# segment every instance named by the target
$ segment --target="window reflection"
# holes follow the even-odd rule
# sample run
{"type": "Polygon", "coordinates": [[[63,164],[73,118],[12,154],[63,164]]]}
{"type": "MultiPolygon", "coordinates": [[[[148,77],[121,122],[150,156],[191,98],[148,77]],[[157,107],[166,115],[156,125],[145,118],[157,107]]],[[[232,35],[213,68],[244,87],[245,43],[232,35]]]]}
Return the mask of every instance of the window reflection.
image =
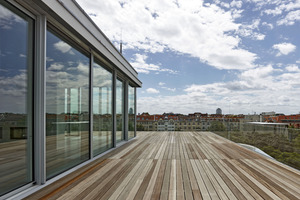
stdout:
{"type": "Polygon", "coordinates": [[[135,91],[134,87],[133,87],[129,85],[128,88],[128,138],[133,138],[135,134],[135,91]]]}
{"type": "Polygon", "coordinates": [[[116,113],[117,125],[116,138],[116,142],[120,142],[120,141],[124,140],[123,122],[124,103],[124,90],[123,83],[121,80],[117,79],[116,84],[116,113]]]}
{"type": "Polygon", "coordinates": [[[99,65],[97,61],[93,65],[93,143],[94,155],[99,154],[112,147],[112,74],[108,71],[99,65]]]}
{"type": "Polygon", "coordinates": [[[32,73],[33,34],[33,20],[18,10],[1,0],[0,5],[0,196],[14,189],[33,181],[32,172],[32,101],[31,97],[32,91],[32,85],[30,77],[32,73]]]}
{"type": "Polygon", "coordinates": [[[89,58],[85,55],[57,36],[50,30],[47,33],[47,52],[46,75],[46,170],[47,178],[52,177],[88,159],[89,157],[89,58]]]}

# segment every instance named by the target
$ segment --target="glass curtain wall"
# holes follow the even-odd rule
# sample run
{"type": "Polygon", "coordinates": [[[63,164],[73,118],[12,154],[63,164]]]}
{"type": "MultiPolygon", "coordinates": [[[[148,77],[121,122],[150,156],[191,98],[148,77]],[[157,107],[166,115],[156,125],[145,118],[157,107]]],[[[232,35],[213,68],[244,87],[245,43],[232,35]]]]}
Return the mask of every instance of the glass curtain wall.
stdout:
{"type": "Polygon", "coordinates": [[[135,91],[134,87],[133,87],[129,85],[128,88],[128,137],[129,139],[134,137],[135,135],[135,91]]]}
{"type": "Polygon", "coordinates": [[[33,42],[34,22],[31,18],[24,14],[19,10],[2,1],[0,3],[0,196],[10,191],[33,181],[32,166],[33,161],[32,148],[32,82],[33,56],[33,42]]]}
{"type": "Polygon", "coordinates": [[[117,79],[116,82],[116,116],[117,122],[116,127],[117,125],[116,136],[116,141],[117,143],[124,140],[124,127],[123,122],[124,104],[124,88],[123,83],[121,80],[117,79]]]}
{"type": "Polygon", "coordinates": [[[97,60],[93,65],[93,151],[94,155],[97,155],[112,147],[113,146],[112,141],[112,122],[113,124],[112,117],[112,73],[108,71],[101,66],[97,60]]]}
{"type": "Polygon", "coordinates": [[[89,73],[90,75],[89,67],[90,61],[89,56],[76,48],[53,31],[49,27],[47,32],[46,51],[47,58],[46,67],[46,177],[50,178],[88,159],[89,159],[89,73]]]}

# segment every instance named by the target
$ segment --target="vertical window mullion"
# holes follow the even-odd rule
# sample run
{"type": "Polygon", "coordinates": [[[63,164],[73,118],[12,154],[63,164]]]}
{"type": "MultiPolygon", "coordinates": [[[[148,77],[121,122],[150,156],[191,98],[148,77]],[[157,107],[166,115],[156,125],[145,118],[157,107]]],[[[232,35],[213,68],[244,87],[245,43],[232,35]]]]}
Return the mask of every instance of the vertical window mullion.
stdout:
{"type": "Polygon", "coordinates": [[[45,126],[45,80],[46,58],[46,16],[42,15],[37,17],[36,30],[36,57],[35,74],[34,78],[35,84],[34,83],[35,89],[34,88],[35,96],[34,100],[35,104],[34,120],[35,124],[34,123],[35,128],[34,133],[35,133],[34,142],[35,161],[34,165],[35,171],[35,180],[38,185],[42,184],[46,182],[46,150],[45,152],[46,145],[46,141],[45,137],[46,133],[45,126]]]}
{"type": "Polygon", "coordinates": [[[90,159],[94,157],[93,146],[93,87],[93,81],[94,67],[93,69],[94,58],[93,54],[91,51],[90,62],[90,96],[89,94],[90,101],[89,114],[90,112],[89,119],[90,117],[89,138],[89,143],[90,159]]]}
{"type": "Polygon", "coordinates": [[[127,80],[123,82],[125,83],[124,86],[124,125],[125,141],[127,141],[129,139],[128,134],[128,121],[129,123],[128,116],[129,118],[128,109],[128,85],[129,85],[127,80]]]}
{"type": "Polygon", "coordinates": [[[113,147],[116,147],[117,139],[117,118],[116,114],[117,116],[116,105],[117,101],[116,92],[116,80],[117,82],[116,70],[113,70],[113,75],[112,94],[113,92],[112,97],[112,106],[113,122],[113,147]]]}

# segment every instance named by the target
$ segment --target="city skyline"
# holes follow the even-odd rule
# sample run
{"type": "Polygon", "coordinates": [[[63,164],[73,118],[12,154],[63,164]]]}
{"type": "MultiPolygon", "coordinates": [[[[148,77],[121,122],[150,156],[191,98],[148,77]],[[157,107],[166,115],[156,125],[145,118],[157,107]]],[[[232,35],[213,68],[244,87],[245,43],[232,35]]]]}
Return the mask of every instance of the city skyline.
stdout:
{"type": "Polygon", "coordinates": [[[78,0],[78,2],[92,19],[114,44],[117,49],[122,39],[123,45],[123,55],[139,73],[139,77],[143,83],[143,87],[137,90],[137,112],[145,112],[158,113],[162,111],[168,112],[172,111],[186,114],[198,110],[209,113],[213,113],[217,107],[221,107],[224,113],[240,114],[257,113],[272,111],[288,114],[299,113],[300,109],[298,103],[300,99],[299,87],[300,83],[299,55],[300,51],[299,25],[300,17],[300,1],[267,1],[263,0],[231,1],[185,1],[181,0],[171,1],[164,0],[146,1],[88,1],[78,0]]]}

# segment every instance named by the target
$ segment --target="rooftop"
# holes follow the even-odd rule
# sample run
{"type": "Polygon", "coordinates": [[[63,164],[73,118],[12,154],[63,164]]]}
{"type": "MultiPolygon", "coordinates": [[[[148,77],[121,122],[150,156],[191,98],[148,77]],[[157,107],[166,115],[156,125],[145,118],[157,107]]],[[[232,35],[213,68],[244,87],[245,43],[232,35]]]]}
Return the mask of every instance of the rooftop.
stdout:
{"type": "Polygon", "coordinates": [[[260,155],[210,132],[138,132],[138,137],[118,148],[108,153],[86,166],[45,187],[27,198],[32,199],[42,198],[49,199],[172,199],[286,199],[297,199],[300,195],[300,172],[276,161],[260,155]]]}

